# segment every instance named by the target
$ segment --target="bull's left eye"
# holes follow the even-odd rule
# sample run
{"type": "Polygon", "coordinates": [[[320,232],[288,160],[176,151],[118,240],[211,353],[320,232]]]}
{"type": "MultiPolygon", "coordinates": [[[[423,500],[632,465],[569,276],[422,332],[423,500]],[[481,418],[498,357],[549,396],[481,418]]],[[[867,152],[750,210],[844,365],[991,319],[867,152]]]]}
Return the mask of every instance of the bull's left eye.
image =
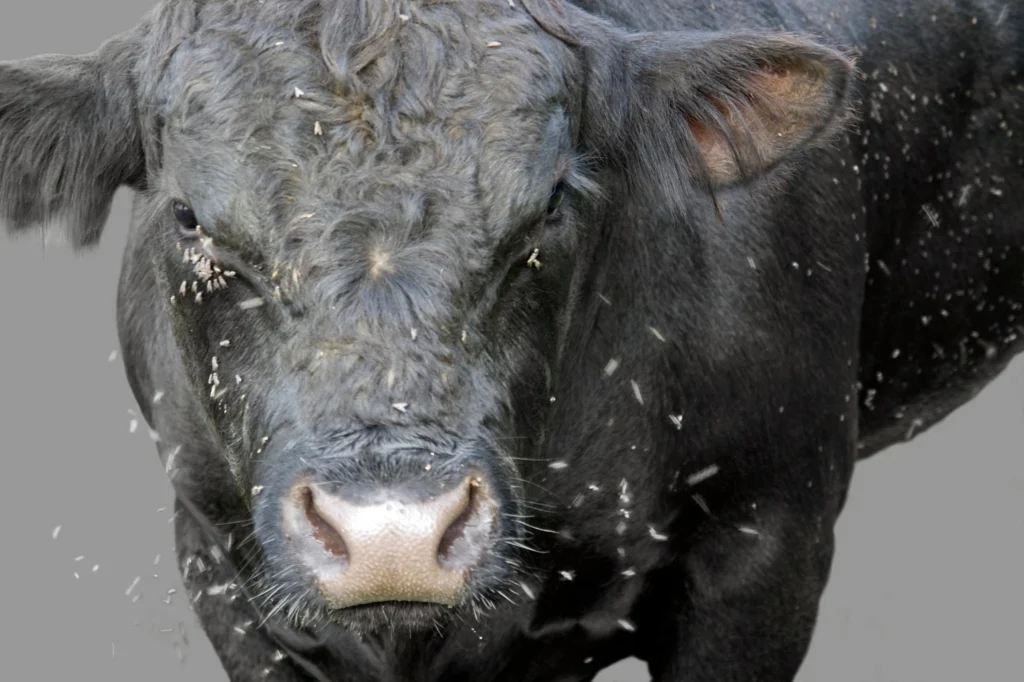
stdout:
{"type": "Polygon", "coordinates": [[[564,183],[560,182],[555,186],[549,199],[549,203],[547,209],[547,215],[549,219],[558,218],[558,212],[564,200],[565,190],[564,183]]]}
{"type": "Polygon", "coordinates": [[[182,230],[187,233],[191,233],[195,232],[198,226],[198,221],[191,207],[179,200],[174,200],[171,204],[171,210],[175,219],[179,224],[182,230]]]}

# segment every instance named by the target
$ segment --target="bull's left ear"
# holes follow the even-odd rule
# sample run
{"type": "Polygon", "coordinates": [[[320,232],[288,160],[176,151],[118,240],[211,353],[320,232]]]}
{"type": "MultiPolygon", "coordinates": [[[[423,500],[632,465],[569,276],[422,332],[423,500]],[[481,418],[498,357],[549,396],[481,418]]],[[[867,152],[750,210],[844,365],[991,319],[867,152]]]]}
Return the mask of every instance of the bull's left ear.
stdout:
{"type": "MultiPolygon", "coordinates": [[[[626,94],[627,103],[613,137],[633,141],[634,149],[649,157],[675,153],[677,162],[698,161],[690,166],[710,188],[727,186],[753,179],[800,151],[829,140],[847,118],[855,70],[852,61],[838,51],[790,34],[661,32],[620,36],[618,59],[612,69],[629,84],[618,92],[626,94]],[[680,160],[679,151],[698,157],[680,160]]],[[[647,158],[646,164],[658,165],[655,159],[647,158]]]]}
{"type": "Polygon", "coordinates": [[[94,52],[82,56],[44,55],[14,61],[0,62],[0,221],[12,230],[62,223],[75,250],[97,243],[108,216],[115,191],[122,185],[137,185],[144,180],[144,157],[133,69],[138,59],[143,26],[108,40],[94,52]]]}

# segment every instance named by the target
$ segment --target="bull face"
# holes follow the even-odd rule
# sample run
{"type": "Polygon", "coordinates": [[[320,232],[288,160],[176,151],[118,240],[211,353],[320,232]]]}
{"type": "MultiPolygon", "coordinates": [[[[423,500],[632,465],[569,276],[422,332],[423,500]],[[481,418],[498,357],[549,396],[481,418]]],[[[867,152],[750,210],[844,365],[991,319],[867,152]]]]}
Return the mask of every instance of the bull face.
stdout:
{"type": "Polygon", "coordinates": [[[541,504],[530,484],[548,457],[587,457],[544,449],[551,395],[571,383],[583,342],[575,333],[594,299],[608,238],[642,205],[698,232],[714,220],[714,191],[759,177],[831,133],[843,118],[851,65],[838,53],[793,37],[743,34],[624,33],[610,24],[552,0],[534,0],[518,9],[501,0],[456,3],[336,2],[202,3],[166,0],[135,29],[83,57],[42,57],[0,65],[0,209],[16,230],[63,218],[76,249],[96,243],[116,187],[129,185],[139,191],[119,310],[129,378],[149,421],[176,450],[178,496],[196,501],[194,511],[252,530],[240,551],[262,608],[304,624],[327,619],[365,627],[401,617],[419,627],[455,610],[489,604],[517,577],[541,504]]]}

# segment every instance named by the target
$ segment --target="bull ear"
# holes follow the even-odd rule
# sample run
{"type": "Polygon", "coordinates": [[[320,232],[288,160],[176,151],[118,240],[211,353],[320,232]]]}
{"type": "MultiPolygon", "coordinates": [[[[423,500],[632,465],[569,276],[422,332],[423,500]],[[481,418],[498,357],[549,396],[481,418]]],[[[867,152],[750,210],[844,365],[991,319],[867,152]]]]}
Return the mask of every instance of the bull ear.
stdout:
{"type": "Polygon", "coordinates": [[[670,34],[651,41],[638,36],[630,39],[633,76],[667,105],[675,108],[690,130],[712,184],[726,185],[767,172],[793,153],[830,138],[848,113],[849,93],[853,79],[853,63],[832,49],[790,35],[726,34],[694,42],[670,34]]]}
{"type": "Polygon", "coordinates": [[[803,151],[831,140],[847,118],[854,79],[854,63],[842,54],[809,40],[787,34],[658,32],[622,35],[611,41],[613,56],[595,59],[603,92],[614,92],[610,100],[589,108],[608,118],[592,123],[599,147],[626,155],[660,183],[669,181],[681,163],[703,187],[711,190],[749,181],[803,151]]]}
{"type": "Polygon", "coordinates": [[[142,26],[110,39],[93,52],[82,56],[42,55],[14,61],[0,62],[0,222],[6,222],[8,231],[51,226],[59,222],[74,250],[96,245],[108,217],[114,194],[121,185],[138,185],[144,180],[144,157],[133,68],[139,54],[142,26]]]}

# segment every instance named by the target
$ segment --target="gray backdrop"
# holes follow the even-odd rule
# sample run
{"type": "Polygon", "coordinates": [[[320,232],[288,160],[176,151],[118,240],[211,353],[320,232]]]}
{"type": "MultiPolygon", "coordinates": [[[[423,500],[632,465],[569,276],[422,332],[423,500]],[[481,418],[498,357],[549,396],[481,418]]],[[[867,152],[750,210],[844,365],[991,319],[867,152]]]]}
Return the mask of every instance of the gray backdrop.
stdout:
{"type": "MultiPolygon", "coordinates": [[[[130,431],[134,405],[119,359],[107,361],[117,344],[114,317],[115,287],[128,224],[130,194],[120,192],[101,248],[82,259],[65,248],[45,248],[37,235],[11,242],[0,236],[0,439],[3,467],[0,495],[2,618],[0,680],[226,681],[216,657],[189,611],[172,558],[171,493],[144,425],[130,431]]],[[[838,527],[839,548],[816,636],[798,682],[965,682],[1018,682],[1023,678],[1024,614],[1024,495],[1024,357],[973,402],[924,435],[859,466],[847,508],[838,527]]],[[[91,4],[78,0],[37,0],[5,7],[0,17],[0,60],[51,52],[78,53],[92,50],[105,38],[132,26],[150,6],[149,0],[119,0],[91,4]]],[[[599,682],[638,682],[649,679],[643,665],[632,659],[603,672],[599,682]]]]}

